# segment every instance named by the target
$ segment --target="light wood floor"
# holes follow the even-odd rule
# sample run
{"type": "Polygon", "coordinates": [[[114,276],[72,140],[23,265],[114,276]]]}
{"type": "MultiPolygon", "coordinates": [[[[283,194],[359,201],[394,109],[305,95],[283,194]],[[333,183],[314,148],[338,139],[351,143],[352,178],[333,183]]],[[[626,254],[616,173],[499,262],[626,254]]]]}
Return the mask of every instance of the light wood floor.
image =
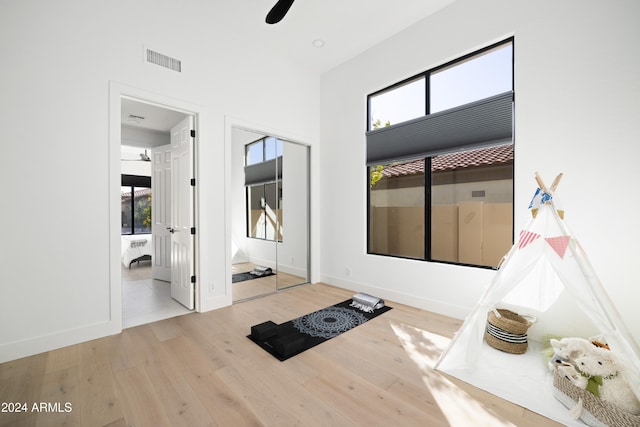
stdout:
{"type": "Polygon", "coordinates": [[[28,413],[0,413],[1,426],[270,426],[524,426],[539,427],[560,425],[545,418],[434,371],[430,367],[459,325],[459,321],[390,302],[394,309],[356,328],[284,362],[277,360],[246,338],[252,325],[268,320],[279,323],[350,298],[354,293],[322,284],[298,287],[266,297],[247,301],[207,313],[193,313],[127,329],[120,334],[6,363],[0,365],[0,402],[27,402],[28,413]],[[41,401],[70,412],[43,413],[33,412],[32,405],[41,401]]]}

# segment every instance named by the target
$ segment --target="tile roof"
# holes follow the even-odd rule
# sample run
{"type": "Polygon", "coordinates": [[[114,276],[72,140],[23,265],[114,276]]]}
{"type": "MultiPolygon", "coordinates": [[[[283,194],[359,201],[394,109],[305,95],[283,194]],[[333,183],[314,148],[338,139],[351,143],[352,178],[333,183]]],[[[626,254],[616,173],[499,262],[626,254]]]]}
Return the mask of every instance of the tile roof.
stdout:
{"type": "MultiPolygon", "coordinates": [[[[512,143],[505,144],[466,151],[454,152],[436,156],[432,158],[432,172],[491,165],[498,163],[507,163],[513,160],[514,156],[513,145],[512,143]]],[[[417,160],[390,166],[385,166],[382,172],[384,177],[418,174],[424,173],[424,162],[422,158],[417,160]]]]}
{"type": "MultiPolygon", "coordinates": [[[[134,198],[137,198],[145,196],[151,196],[152,192],[150,188],[146,188],[146,187],[141,188],[135,187],[137,188],[134,192],[134,198]]],[[[122,200],[127,200],[131,198],[131,194],[130,190],[128,191],[124,190],[121,192],[121,196],[122,200]]],[[[129,189],[131,188],[128,186],[123,186],[128,188],[129,189]]]]}

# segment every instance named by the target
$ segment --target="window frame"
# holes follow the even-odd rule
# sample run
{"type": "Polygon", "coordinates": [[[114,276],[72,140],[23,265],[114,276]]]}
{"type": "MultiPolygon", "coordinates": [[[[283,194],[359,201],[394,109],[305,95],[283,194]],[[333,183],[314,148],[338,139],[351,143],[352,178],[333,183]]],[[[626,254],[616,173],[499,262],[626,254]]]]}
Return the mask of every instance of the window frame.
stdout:
{"type": "MultiPolygon", "coordinates": [[[[496,270],[498,266],[483,265],[444,260],[433,260],[432,255],[432,157],[445,153],[438,153],[433,155],[417,157],[413,160],[423,159],[425,171],[424,178],[424,198],[425,202],[424,217],[424,258],[409,257],[405,256],[372,252],[371,247],[371,165],[367,165],[366,172],[367,193],[366,198],[367,207],[366,212],[366,225],[367,229],[366,250],[367,255],[372,255],[420,261],[496,270]]],[[[513,95],[513,101],[515,105],[515,41],[513,36],[462,56],[407,78],[367,95],[366,131],[372,131],[371,98],[408,84],[421,78],[425,79],[425,116],[430,115],[430,75],[444,69],[449,68],[504,45],[510,44],[512,52],[511,63],[511,86],[513,95]]],[[[513,220],[515,216],[513,202],[512,205],[511,244],[513,244],[515,225],[513,220]]],[[[512,198],[515,194],[515,185],[513,177],[515,169],[515,153],[514,155],[511,183],[512,198]]],[[[512,135],[511,144],[515,144],[515,135],[512,135]]],[[[460,147],[464,150],[472,150],[472,147],[460,147]]]]}
{"type": "MultiPolygon", "coordinates": [[[[425,115],[431,114],[430,99],[430,74],[436,73],[445,69],[464,62],[475,56],[479,56],[491,50],[493,50],[503,45],[511,44],[513,54],[515,51],[515,42],[513,36],[503,40],[469,53],[462,56],[409,77],[367,95],[367,105],[366,124],[365,129],[369,131],[373,130],[371,126],[372,121],[371,112],[371,98],[393,90],[411,83],[421,78],[425,79],[425,115]]],[[[512,72],[512,79],[511,83],[512,89],[515,88],[515,73],[512,72]]],[[[514,56],[512,53],[512,70],[514,70],[514,56]]]]}
{"type": "Polygon", "coordinates": [[[282,223],[277,219],[276,237],[272,239],[267,237],[266,228],[266,223],[264,233],[265,237],[253,236],[251,234],[251,198],[250,194],[251,188],[256,188],[260,187],[262,190],[262,199],[265,199],[265,205],[261,207],[262,214],[266,216],[266,209],[269,205],[266,202],[266,188],[268,185],[275,184],[275,199],[276,207],[275,205],[276,212],[281,209],[282,187],[282,180],[275,180],[273,181],[253,184],[245,186],[245,207],[246,238],[272,242],[283,243],[283,236],[280,235],[279,227],[282,223]]]}
{"type": "Polygon", "coordinates": [[[266,213],[266,207],[269,206],[266,202],[266,188],[268,185],[275,184],[275,206],[276,214],[281,208],[281,204],[283,188],[283,183],[280,174],[282,173],[283,141],[279,138],[268,135],[246,144],[245,145],[245,175],[247,168],[271,162],[275,164],[274,179],[260,180],[249,184],[245,182],[245,234],[247,238],[279,243],[283,243],[283,237],[280,232],[281,221],[277,218],[275,236],[273,239],[267,237],[266,228],[264,233],[265,237],[251,236],[251,198],[250,194],[251,188],[262,188],[263,199],[265,199],[265,205],[260,207],[264,216],[266,213]],[[249,162],[249,157],[250,147],[260,143],[262,147],[261,154],[261,160],[249,162]],[[269,141],[273,141],[273,150],[276,157],[268,157],[267,153],[269,149],[267,146],[269,141]]]}
{"type": "Polygon", "coordinates": [[[122,222],[121,225],[121,235],[132,235],[151,234],[151,230],[147,233],[136,233],[135,228],[135,188],[148,188],[152,193],[151,180],[150,176],[131,175],[121,174],[121,187],[129,187],[131,192],[131,197],[130,210],[132,223],[131,226],[131,232],[127,233],[122,233],[122,222]]]}

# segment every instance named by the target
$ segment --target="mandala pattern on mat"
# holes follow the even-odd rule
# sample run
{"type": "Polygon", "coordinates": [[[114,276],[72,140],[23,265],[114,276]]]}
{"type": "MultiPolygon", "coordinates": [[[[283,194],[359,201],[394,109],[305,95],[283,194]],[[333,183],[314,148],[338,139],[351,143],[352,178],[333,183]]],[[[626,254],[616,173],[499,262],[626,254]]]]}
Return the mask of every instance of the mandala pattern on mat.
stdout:
{"type": "Polygon", "coordinates": [[[302,333],[315,337],[321,337],[327,339],[335,337],[346,331],[366,322],[367,318],[362,314],[351,309],[340,307],[330,307],[325,309],[309,314],[293,320],[293,326],[302,333]]]}

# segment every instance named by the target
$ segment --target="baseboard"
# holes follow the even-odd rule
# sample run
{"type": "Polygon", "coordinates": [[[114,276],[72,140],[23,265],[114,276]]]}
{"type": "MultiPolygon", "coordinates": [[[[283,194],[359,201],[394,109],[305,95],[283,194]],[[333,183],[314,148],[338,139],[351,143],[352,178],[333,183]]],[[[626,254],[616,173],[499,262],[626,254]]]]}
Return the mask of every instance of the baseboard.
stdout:
{"type": "Polygon", "coordinates": [[[200,306],[197,311],[202,313],[232,305],[232,299],[231,294],[227,295],[225,292],[225,295],[215,296],[204,299],[200,302],[200,306]]]}
{"type": "Polygon", "coordinates": [[[351,280],[346,280],[343,278],[334,277],[329,275],[321,275],[321,282],[338,287],[356,292],[362,292],[374,295],[385,300],[391,301],[443,315],[462,320],[472,311],[472,307],[465,307],[457,305],[445,303],[415,295],[412,295],[394,291],[386,288],[382,288],[351,280]]]}
{"type": "Polygon", "coordinates": [[[83,326],[54,333],[6,343],[0,344],[0,363],[6,362],[73,345],[120,333],[123,330],[113,322],[100,322],[93,324],[83,326]]]}
{"type": "Polygon", "coordinates": [[[255,258],[248,260],[253,264],[268,267],[272,269],[277,272],[281,272],[297,276],[303,277],[307,277],[307,271],[301,268],[287,264],[279,263],[281,264],[274,264],[272,260],[268,260],[262,259],[255,258]]]}

